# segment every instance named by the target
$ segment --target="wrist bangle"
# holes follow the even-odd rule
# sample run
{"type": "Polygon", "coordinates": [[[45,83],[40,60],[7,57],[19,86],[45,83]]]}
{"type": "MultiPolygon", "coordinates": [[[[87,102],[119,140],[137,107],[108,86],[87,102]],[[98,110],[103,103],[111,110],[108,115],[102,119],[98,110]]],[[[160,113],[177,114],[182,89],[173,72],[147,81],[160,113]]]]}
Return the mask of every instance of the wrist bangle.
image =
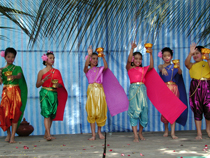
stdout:
{"type": "Polygon", "coordinates": [[[42,83],[44,83],[44,80],[41,80],[42,83]]]}

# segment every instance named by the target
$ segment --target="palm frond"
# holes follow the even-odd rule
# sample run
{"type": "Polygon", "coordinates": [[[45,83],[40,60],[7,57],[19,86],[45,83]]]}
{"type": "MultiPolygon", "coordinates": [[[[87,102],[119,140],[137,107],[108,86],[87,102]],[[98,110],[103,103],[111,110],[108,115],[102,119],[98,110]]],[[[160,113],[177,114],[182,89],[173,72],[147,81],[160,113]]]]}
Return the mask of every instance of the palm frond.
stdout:
{"type": "MultiPolygon", "coordinates": [[[[157,38],[158,34],[161,30],[163,25],[170,30],[175,30],[178,32],[181,30],[188,32],[186,37],[194,32],[198,32],[196,37],[199,37],[199,40],[204,40],[209,37],[209,24],[207,15],[209,15],[210,5],[208,2],[202,9],[200,6],[200,1],[194,0],[190,0],[186,1],[182,0],[171,1],[167,0],[144,0],[138,1],[116,0],[51,0],[33,1],[22,3],[21,1],[16,3],[16,9],[12,1],[4,0],[0,2],[0,16],[4,16],[10,19],[30,37],[29,45],[33,47],[36,42],[44,40],[46,37],[52,39],[60,44],[63,43],[65,48],[69,44],[72,50],[76,43],[79,48],[82,41],[83,42],[90,44],[91,43],[98,45],[100,41],[106,41],[107,38],[111,37],[116,40],[113,42],[117,43],[118,39],[123,37],[123,34],[131,34],[127,40],[135,40],[140,33],[140,28],[144,27],[144,30],[148,30],[148,35],[153,39],[157,38]],[[126,28],[129,22],[131,30],[125,31],[125,26],[126,28]],[[198,27],[203,29],[198,31],[198,27]],[[90,43],[90,37],[92,38],[90,43]]],[[[110,40],[105,43],[109,44],[110,40]]]]}

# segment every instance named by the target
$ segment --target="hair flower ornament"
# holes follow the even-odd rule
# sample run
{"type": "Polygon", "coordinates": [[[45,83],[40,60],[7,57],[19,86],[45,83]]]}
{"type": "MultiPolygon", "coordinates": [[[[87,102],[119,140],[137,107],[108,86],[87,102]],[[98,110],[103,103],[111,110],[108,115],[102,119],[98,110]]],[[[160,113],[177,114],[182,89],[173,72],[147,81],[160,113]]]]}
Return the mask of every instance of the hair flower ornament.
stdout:
{"type": "Polygon", "coordinates": [[[48,58],[46,54],[43,54],[41,58],[42,58],[43,61],[47,61],[48,58]]]}
{"type": "Polygon", "coordinates": [[[48,49],[47,53],[52,53],[53,55],[53,52],[49,50],[48,49]]]}
{"type": "Polygon", "coordinates": [[[134,55],[132,58],[132,62],[134,62],[134,55]]]}
{"type": "Polygon", "coordinates": [[[162,58],[162,54],[161,50],[158,54],[158,57],[161,58],[162,58]]]}
{"type": "Polygon", "coordinates": [[[3,57],[5,57],[5,51],[1,51],[0,55],[3,57]]]}

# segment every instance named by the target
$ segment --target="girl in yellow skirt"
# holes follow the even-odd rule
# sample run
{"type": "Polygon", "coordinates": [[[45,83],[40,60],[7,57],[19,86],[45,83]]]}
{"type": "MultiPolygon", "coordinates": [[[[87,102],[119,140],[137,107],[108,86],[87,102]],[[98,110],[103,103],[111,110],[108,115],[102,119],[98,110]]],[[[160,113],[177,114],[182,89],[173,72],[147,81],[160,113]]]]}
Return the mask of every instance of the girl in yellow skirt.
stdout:
{"type": "Polygon", "coordinates": [[[94,140],[96,139],[95,126],[95,122],[97,123],[98,129],[98,134],[100,139],[104,139],[104,137],[101,132],[101,127],[105,125],[107,117],[107,105],[105,97],[105,95],[102,83],[103,83],[103,73],[108,67],[107,63],[104,57],[103,53],[101,53],[104,64],[105,65],[101,67],[97,67],[98,63],[98,54],[93,52],[91,45],[88,49],[88,56],[86,56],[86,60],[84,68],[84,73],[85,73],[88,80],[89,84],[87,92],[87,100],[86,107],[87,115],[88,115],[87,119],[90,124],[91,128],[92,136],[89,140],[94,140]],[[90,68],[87,67],[90,66],[90,68]]]}

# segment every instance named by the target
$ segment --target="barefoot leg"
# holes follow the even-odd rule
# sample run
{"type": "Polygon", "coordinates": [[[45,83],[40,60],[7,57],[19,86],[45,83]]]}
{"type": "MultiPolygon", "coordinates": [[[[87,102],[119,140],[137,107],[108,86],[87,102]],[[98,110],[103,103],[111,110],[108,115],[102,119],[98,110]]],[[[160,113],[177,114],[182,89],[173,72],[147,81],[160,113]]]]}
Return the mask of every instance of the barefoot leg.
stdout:
{"type": "Polygon", "coordinates": [[[10,140],[11,135],[10,128],[10,126],[7,130],[7,136],[5,140],[7,142],[11,141],[10,140]]]}
{"type": "Polygon", "coordinates": [[[168,137],[168,123],[164,123],[164,125],[165,131],[163,135],[164,137],[168,137]]]}
{"type": "Polygon", "coordinates": [[[96,136],[95,131],[95,123],[90,123],[92,135],[92,137],[87,140],[92,140],[90,141],[95,140],[96,136]]]}
{"type": "Polygon", "coordinates": [[[47,133],[45,129],[44,139],[48,138],[47,137],[47,133]]]}
{"type": "Polygon", "coordinates": [[[171,135],[172,139],[177,139],[178,138],[175,134],[175,126],[176,122],[175,121],[172,125],[171,123],[171,135]]]}
{"type": "Polygon", "coordinates": [[[210,120],[207,120],[206,118],[206,131],[208,135],[209,138],[210,136],[210,120]]]}
{"type": "Polygon", "coordinates": [[[133,142],[139,142],[139,140],[137,132],[137,126],[132,126],[132,129],[134,134],[134,138],[133,142]]]}
{"type": "Polygon", "coordinates": [[[195,120],[195,123],[197,131],[197,137],[195,139],[199,140],[202,139],[201,125],[201,121],[195,120]]]}
{"type": "MultiPolygon", "coordinates": [[[[49,130],[51,128],[53,120],[54,119],[50,118],[50,123],[49,130]]],[[[50,134],[51,139],[56,139],[56,137],[55,137],[51,135],[50,134]]]]}
{"type": "MultiPolygon", "coordinates": [[[[50,118],[49,129],[51,128],[52,124],[52,118],[50,118]]],[[[47,138],[47,131],[45,130],[44,140],[45,139],[47,138]]],[[[52,139],[57,139],[55,137],[51,136],[52,139]]]]}
{"type": "Polygon", "coordinates": [[[17,123],[12,123],[12,134],[10,139],[10,143],[16,143],[15,140],[15,135],[17,128],[17,123]]]}
{"type": "Polygon", "coordinates": [[[100,139],[105,139],[105,138],[101,132],[101,128],[102,127],[98,126],[98,134],[100,139]]]}
{"type": "Polygon", "coordinates": [[[46,132],[46,140],[50,141],[51,140],[50,131],[50,118],[44,118],[44,124],[46,132]]]}
{"type": "Polygon", "coordinates": [[[140,140],[145,140],[145,139],[142,134],[143,130],[143,127],[140,123],[139,126],[140,127],[139,130],[139,134],[140,140]]]}

